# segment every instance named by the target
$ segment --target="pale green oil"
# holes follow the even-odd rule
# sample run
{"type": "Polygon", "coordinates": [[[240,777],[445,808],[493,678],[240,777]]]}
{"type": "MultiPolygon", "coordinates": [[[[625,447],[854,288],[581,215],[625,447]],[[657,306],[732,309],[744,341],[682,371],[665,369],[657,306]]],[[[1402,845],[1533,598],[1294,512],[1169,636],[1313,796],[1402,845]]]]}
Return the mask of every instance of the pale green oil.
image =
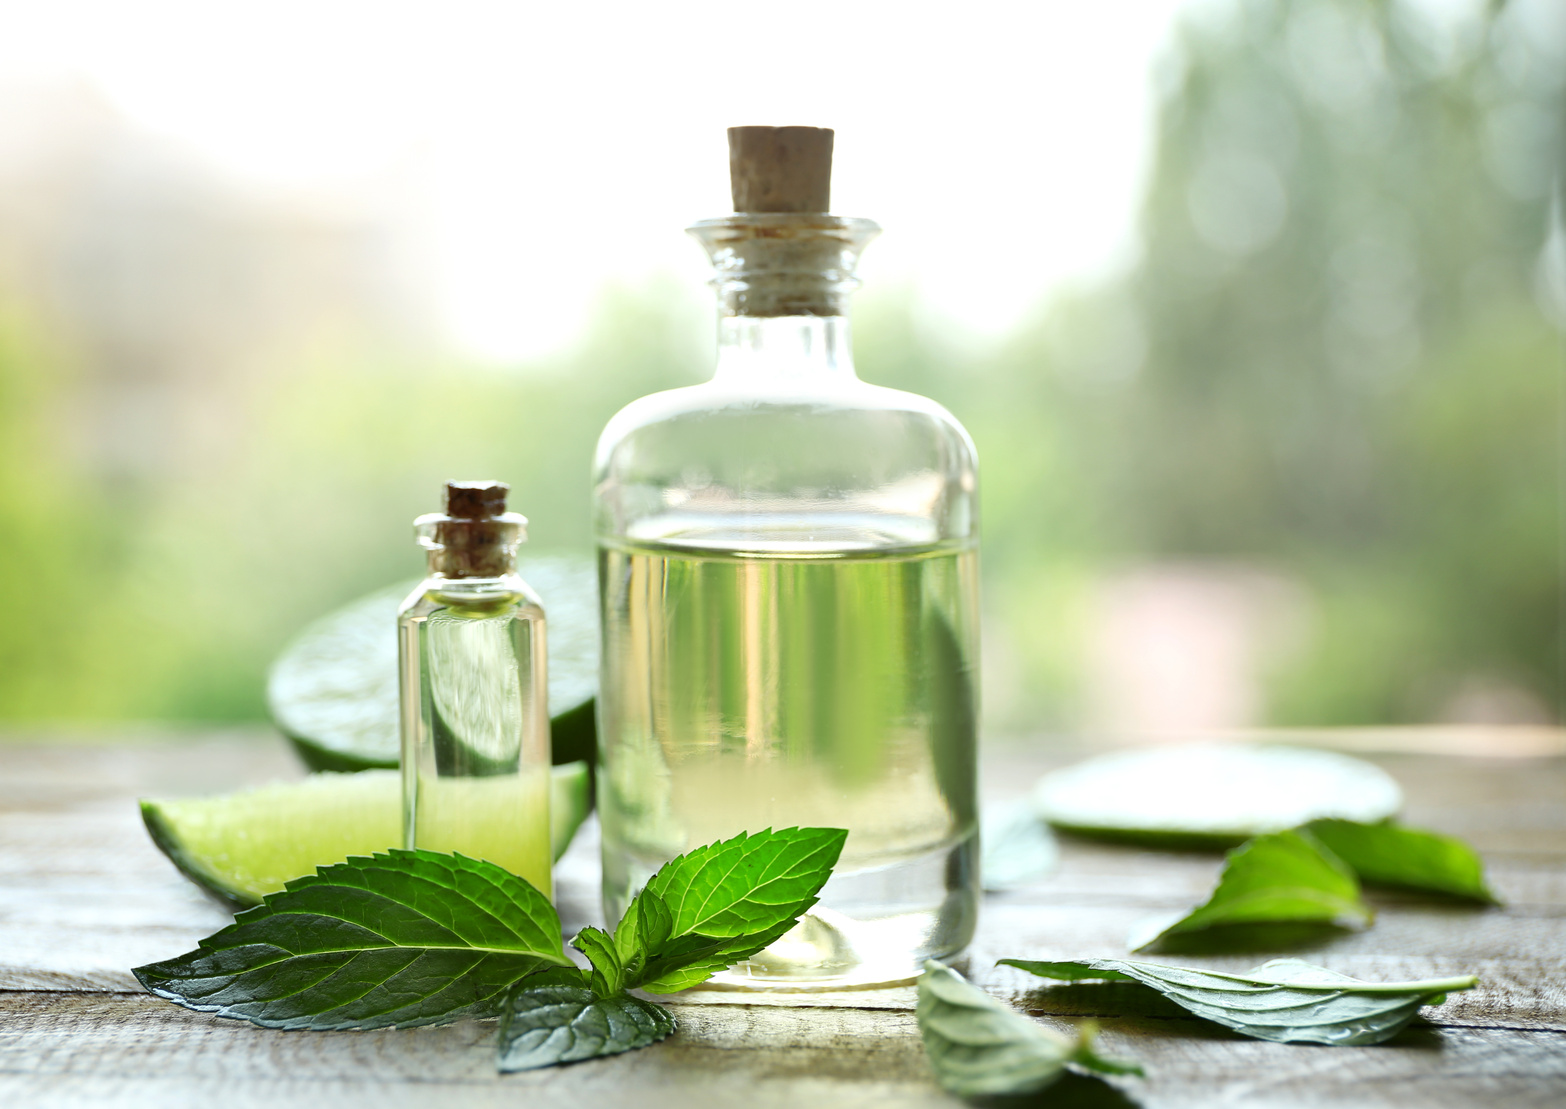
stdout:
{"type": "Polygon", "coordinates": [[[541,660],[545,649],[543,611],[523,592],[507,590],[474,594],[430,589],[399,617],[403,728],[404,845],[483,858],[525,878],[548,895],[551,888],[551,871],[547,694],[541,660]]]}
{"type": "Polygon", "coordinates": [[[753,553],[662,545],[601,547],[605,647],[600,717],[603,772],[599,794],[604,843],[606,908],[612,919],[660,864],[682,851],[745,831],[801,826],[846,827],[850,832],[838,867],[817,911],[795,933],[729,977],[764,979],[895,979],[916,972],[920,958],[957,951],[971,937],[975,899],[976,554],[970,546],[799,553],[753,553]]]}

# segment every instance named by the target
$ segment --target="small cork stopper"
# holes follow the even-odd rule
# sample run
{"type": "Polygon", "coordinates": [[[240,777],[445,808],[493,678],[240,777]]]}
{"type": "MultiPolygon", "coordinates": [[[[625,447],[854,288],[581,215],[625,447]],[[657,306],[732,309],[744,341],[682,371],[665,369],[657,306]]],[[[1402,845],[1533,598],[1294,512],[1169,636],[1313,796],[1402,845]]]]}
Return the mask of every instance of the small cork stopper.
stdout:
{"type": "Polygon", "coordinates": [[[448,517],[464,520],[483,520],[505,513],[509,485],[503,482],[491,481],[451,481],[446,484],[445,495],[445,512],[448,517]]]}
{"type": "Polygon", "coordinates": [[[482,578],[497,577],[514,572],[516,547],[525,538],[526,518],[505,511],[509,485],[495,481],[451,481],[445,485],[445,512],[420,517],[415,523],[416,533],[428,551],[430,571],[450,578],[482,578]]]}
{"type": "Polygon", "coordinates": [[[801,126],[744,126],[728,128],[732,198],[736,213],[824,213],[830,211],[830,181],[834,132],[830,129],[801,126]]]}

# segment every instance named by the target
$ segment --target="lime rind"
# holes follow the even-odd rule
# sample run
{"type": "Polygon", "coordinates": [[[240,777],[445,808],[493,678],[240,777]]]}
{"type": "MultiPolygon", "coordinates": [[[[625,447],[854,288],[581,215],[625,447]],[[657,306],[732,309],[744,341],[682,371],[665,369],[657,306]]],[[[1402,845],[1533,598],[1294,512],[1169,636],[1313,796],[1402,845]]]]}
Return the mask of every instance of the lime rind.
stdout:
{"type": "MultiPolygon", "coordinates": [[[[238,910],[259,904],[265,895],[280,890],[286,881],[351,856],[369,855],[401,844],[401,782],[397,772],[384,770],[350,774],[316,774],[300,782],[273,785],[218,797],[140,801],[140,812],[151,839],[184,876],[228,908],[238,910]]],[[[590,776],[587,764],[578,762],[552,768],[550,783],[551,849],[556,861],[564,853],[590,809],[590,776]]]]}

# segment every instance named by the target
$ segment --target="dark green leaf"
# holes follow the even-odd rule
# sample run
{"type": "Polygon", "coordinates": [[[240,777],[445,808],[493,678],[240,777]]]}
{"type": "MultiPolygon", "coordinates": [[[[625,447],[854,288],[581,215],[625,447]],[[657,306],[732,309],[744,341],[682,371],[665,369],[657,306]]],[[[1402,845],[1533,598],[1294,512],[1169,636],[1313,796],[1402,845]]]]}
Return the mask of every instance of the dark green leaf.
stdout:
{"type": "Polygon", "coordinates": [[[764,950],[794,927],[796,920],[790,917],[763,933],[749,933],[735,937],[709,937],[696,934],[672,938],[662,950],[650,956],[635,985],[654,993],[674,993],[697,985],[719,972],[764,950]]]}
{"type": "Polygon", "coordinates": [[[614,943],[628,972],[626,985],[664,994],[685,989],[765,948],[793,927],[800,915],[813,905],[839,856],[848,832],[830,828],[792,828],[746,835],[696,849],[665,864],[632,903],[616,929],[614,943]]]}
{"type": "Polygon", "coordinates": [[[1475,851],[1460,840],[1431,832],[1388,824],[1366,824],[1337,819],[1322,819],[1312,822],[1305,828],[1357,873],[1364,882],[1428,891],[1495,905],[1498,901],[1485,882],[1483,862],[1475,851]]]}
{"type": "Polygon", "coordinates": [[[496,1015],[511,984],[543,967],[571,965],[560,946],[558,917],[549,901],[526,881],[493,864],[456,855],[396,850],[369,858],[353,858],[294,881],[183,956],[133,971],[149,991],[190,1008],[279,1028],[372,1028],[441,1022],[461,1016],[496,1015]]]}
{"type": "Polygon", "coordinates": [[[644,951],[655,951],[661,949],[673,935],[673,918],[666,902],[651,890],[642,890],[637,899],[640,910],[636,924],[638,941],[644,951]]]}
{"type": "Polygon", "coordinates": [[[982,856],[981,868],[983,889],[993,892],[1013,889],[1050,872],[1057,863],[1058,855],[1055,839],[1048,826],[1036,813],[1031,803],[1025,802],[994,811],[985,810],[981,834],[982,856]]]}
{"type": "Polygon", "coordinates": [[[1346,926],[1368,924],[1373,915],[1360,899],[1359,885],[1353,873],[1309,834],[1296,830],[1258,836],[1229,853],[1217,886],[1208,901],[1172,924],[1160,928],[1152,937],[1131,944],[1133,951],[1166,945],[1175,936],[1226,927],[1304,923],[1346,926]]]}
{"type": "Polygon", "coordinates": [[[1102,1059],[1091,1051],[1091,1027],[1072,1037],[1032,1020],[967,982],[962,976],[934,960],[926,960],[918,987],[917,1018],[928,1058],[943,1088],[964,1097],[1030,1094],[1053,1084],[1069,1065],[1112,1074],[1141,1073],[1135,1065],[1102,1059]]]}
{"type": "Polygon", "coordinates": [[[1092,980],[1133,981],[1153,988],[1191,1012],[1251,1037],[1265,1040],[1354,1046],[1380,1043],[1399,1032],[1423,1005],[1439,1004],[1448,992],[1472,988],[1477,982],[1472,976],[1402,983],[1367,983],[1294,959],[1273,960],[1241,976],[1173,966],[1122,960],[1046,962],[1007,959],[999,961],[1044,978],[1066,981],[1092,980]]]}
{"type": "Polygon", "coordinates": [[[767,931],[779,923],[795,918],[816,901],[816,893],[828,878],[847,838],[847,830],[828,828],[792,828],[746,835],[700,847],[665,864],[647,885],[670,909],[672,935],[736,936],[767,931]]]}
{"type": "Polygon", "coordinates": [[[677,1028],[673,1017],[661,1006],[623,993],[610,997],[596,996],[593,991],[580,986],[562,985],[532,986],[530,981],[513,991],[503,1012],[499,1036],[499,1069],[506,1073],[605,1056],[648,1046],[670,1035],[677,1028]]]}
{"type": "Polygon", "coordinates": [[[613,939],[609,934],[595,927],[588,927],[581,930],[572,941],[572,945],[585,954],[593,967],[590,979],[594,993],[601,998],[612,997],[622,992],[625,987],[625,971],[613,939]]]}

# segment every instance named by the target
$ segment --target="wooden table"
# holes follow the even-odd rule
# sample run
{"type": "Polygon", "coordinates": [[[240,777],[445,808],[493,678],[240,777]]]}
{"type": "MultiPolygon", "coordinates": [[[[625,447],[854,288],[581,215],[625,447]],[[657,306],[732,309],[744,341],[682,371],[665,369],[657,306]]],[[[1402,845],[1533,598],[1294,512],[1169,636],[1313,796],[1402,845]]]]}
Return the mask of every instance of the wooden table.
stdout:
{"type": "MultiPolygon", "coordinates": [[[[361,1033],[275,1032],[182,1009],[141,992],[127,968],[187,950],[227,918],[174,872],[141,830],[134,798],[224,790],[300,773],[280,740],[239,732],[174,741],[127,737],[123,743],[0,743],[0,1105],[377,1106],[703,1106],[953,1105],[927,1070],[914,1021],[912,988],[782,997],[766,1005],[745,994],[698,991],[676,1000],[680,1031],[663,1045],[608,1059],[502,1077],[493,1067],[493,1023],[361,1033]]],[[[1124,936],[1142,918],[1188,907],[1209,892],[1219,860],[1068,841],[1058,870],[1025,890],[989,898],[968,966],[975,981],[1048,1022],[1095,1016],[1107,1051],[1141,1059],[1149,1077],[1106,1083],[1072,1076],[1048,1092],[1047,1104],[1114,1106],[1566,1106],[1566,757],[1460,757],[1406,753],[1374,756],[1406,788],[1408,821],[1466,837],[1484,852],[1505,908],[1470,909],[1372,893],[1380,917],[1372,928],[1319,944],[1304,957],[1361,978],[1387,980],[1475,973],[1481,988],[1456,996],[1388,1044],[1367,1048],[1288,1047],[1244,1039],[1153,999],[1131,1014],[1105,1014],[1102,987],[1047,988],[994,962],[998,957],[1062,958],[1124,955],[1124,936]]],[[[1034,745],[987,752],[984,776],[992,797],[1016,795],[1040,772],[1077,756],[1034,745]]],[[[596,849],[589,834],[562,861],[559,899],[569,927],[595,917],[596,849]]],[[[1256,965],[1264,956],[1169,959],[1231,970],[1256,965]]]]}

